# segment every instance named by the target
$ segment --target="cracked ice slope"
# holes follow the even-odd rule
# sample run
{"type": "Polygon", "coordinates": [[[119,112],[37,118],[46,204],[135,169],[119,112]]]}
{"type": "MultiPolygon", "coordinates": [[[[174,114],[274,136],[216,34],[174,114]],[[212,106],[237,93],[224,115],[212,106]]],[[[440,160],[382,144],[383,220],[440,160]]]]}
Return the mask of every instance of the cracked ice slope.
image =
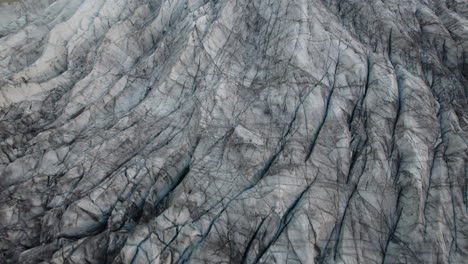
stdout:
{"type": "Polygon", "coordinates": [[[0,263],[465,263],[468,258],[467,100],[468,48],[468,3],[463,0],[261,0],[208,1],[204,0],[76,0],[38,1],[0,1],[0,263]]]}

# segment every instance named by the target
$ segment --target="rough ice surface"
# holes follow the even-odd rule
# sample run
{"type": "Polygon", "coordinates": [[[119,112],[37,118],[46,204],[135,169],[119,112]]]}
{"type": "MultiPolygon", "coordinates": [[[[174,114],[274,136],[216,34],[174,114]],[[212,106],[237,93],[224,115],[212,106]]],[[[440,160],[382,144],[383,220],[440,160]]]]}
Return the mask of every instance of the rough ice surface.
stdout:
{"type": "Polygon", "coordinates": [[[0,263],[288,263],[295,264],[332,263],[347,264],[370,263],[468,263],[468,102],[468,1],[462,0],[55,0],[0,1],[0,263]]]}

